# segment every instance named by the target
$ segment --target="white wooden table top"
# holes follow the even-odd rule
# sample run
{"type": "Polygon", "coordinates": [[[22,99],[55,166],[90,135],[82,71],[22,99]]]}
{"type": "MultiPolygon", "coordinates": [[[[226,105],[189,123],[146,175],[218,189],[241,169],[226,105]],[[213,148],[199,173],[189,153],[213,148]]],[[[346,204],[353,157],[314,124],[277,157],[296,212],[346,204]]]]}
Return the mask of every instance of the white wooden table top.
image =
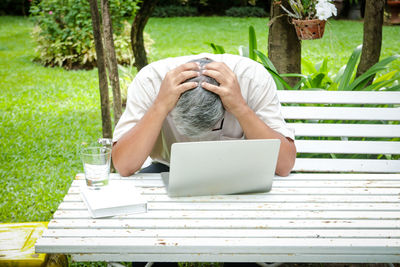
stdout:
{"type": "Polygon", "coordinates": [[[235,195],[174,198],[168,198],[158,174],[141,174],[122,179],[117,175],[112,175],[112,179],[119,179],[125,183],[133,183],[138,186],[148,201],[148,213],[98,219],[92,219],[79,195],[79,186],[85,180],[74,180],[70,189],[49,224],[48,229],[36,243],[36,252],[71,254],[75,261],[145,261],[208,262],[228,261],[249,262],[400,262],[400,174],[293,174],[288,177],[275,177],[272,192],[261,194],[235,195]]]}

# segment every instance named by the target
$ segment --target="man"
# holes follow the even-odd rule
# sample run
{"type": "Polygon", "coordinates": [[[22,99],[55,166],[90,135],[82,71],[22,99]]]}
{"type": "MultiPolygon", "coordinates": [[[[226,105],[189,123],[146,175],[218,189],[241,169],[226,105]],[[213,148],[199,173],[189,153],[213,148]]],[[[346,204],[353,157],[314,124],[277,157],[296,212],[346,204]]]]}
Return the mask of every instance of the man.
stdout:
{"type": "Polygon", "coordinates": [[[281,143],[276,172],[279,176],[288,176],[294,164],[296,153],[293,130],[287,126],[280,112],[280,105],[276,92],[276,86],[271,76],[262,65],[250,59],[240,56],[225,54],[220,55],[208,54],[170,58],[151,63],[138,73],[128,90],[127,107],[116,127],[113,138],[114,144],[112,155],[114,165],[121,175],[128,176],[139,170],[149,155],[156,162],[146,171],[159,172],[168,170],[168,166],[171,145],[175,142],[236,139],[280,139],[281,143]]]}

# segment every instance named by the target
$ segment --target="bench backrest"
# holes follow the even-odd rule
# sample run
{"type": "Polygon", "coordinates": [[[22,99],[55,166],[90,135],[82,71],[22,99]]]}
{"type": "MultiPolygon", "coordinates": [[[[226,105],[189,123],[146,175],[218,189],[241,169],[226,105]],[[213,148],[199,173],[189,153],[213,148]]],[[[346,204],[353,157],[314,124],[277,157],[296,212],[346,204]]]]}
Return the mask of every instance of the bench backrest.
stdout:
{"type": "Polygon", "coordinates": [[[288,91],[278,91],[278,97],[282,104],[282,112],[284,117],[295,130],[296,134],[296,146],[299,154],[293,171],[334,172],[353,172],[400,173],[400,161],[399,157],[400,151],[400,92],[368,91],[288,91]]]}

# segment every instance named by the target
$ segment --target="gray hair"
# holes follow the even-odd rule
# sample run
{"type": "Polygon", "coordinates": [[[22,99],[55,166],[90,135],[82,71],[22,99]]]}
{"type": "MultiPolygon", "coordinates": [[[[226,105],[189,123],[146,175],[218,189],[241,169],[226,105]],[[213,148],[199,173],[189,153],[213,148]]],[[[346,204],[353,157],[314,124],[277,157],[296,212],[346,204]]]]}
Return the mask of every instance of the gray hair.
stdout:
{"type": "MultiPolygon", "coordinates": [[[[184,82],[197,82],[200,84],[196,88],[186,91],[181,95],[175,108],[171,112],[172,118],[179,132],[184,135],[192,137],[198,137],[209,131],[223,118],[225,110],[220,97],[216,94],[205,89],[201,85],[202,82],[206,82],[218,86],[220,85],[215,79],[201,74],[202,75],[187,80],[184,82]]],[[[204,58],[188,61],[191,62],[198,62],[201,70],[207,64],[213,61],[212,59],[204,58]]]]}

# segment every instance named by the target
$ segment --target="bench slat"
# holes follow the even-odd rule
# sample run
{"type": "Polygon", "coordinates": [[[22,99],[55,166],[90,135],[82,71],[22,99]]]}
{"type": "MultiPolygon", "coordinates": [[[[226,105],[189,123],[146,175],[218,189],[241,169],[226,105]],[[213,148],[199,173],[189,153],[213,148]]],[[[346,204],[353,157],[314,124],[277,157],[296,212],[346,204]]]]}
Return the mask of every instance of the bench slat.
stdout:
{"type": "Polygon", "coordinates": [[[323,140],[296,140],[295,142],[298,153],[322,153],[357,154],[400,154],[400,142],[388,141],[345,141],[323,140]]]}
{"type": "Polygon", "coordinates": [[[381,120],[385,121],[400,120],[400,108],[370,108],[348,107],[310,107],[282,106],[282,112],[284,119],[297,119],[320,120],[381,120]]]}
{"type": "Polygon", "coordinates": [[[329,159],[307,158],[297,158],[293,170],[295,171],[308,172],[306,171],[315,172],[359,172],[382,173],[400,173],[400,160],[384,160],[342,159],[329,159]]]}
{"type": "Polygon", "coordinates": [[[278,96],[281,103],[309,103],[332,104],[332,103],[339,104],[400,104],[400,92],[395,92],[355,91],[317,91],[305,90],[297,91],[277,90],[278,96]]]}
{"type": "Polygon", "coordinates": [[[289,126],[294,128],[296,136],[324,137],[390,137],[400,137],[400,125],[378,124],[355,124],[313,123],[288,123],[289,126]]]}

